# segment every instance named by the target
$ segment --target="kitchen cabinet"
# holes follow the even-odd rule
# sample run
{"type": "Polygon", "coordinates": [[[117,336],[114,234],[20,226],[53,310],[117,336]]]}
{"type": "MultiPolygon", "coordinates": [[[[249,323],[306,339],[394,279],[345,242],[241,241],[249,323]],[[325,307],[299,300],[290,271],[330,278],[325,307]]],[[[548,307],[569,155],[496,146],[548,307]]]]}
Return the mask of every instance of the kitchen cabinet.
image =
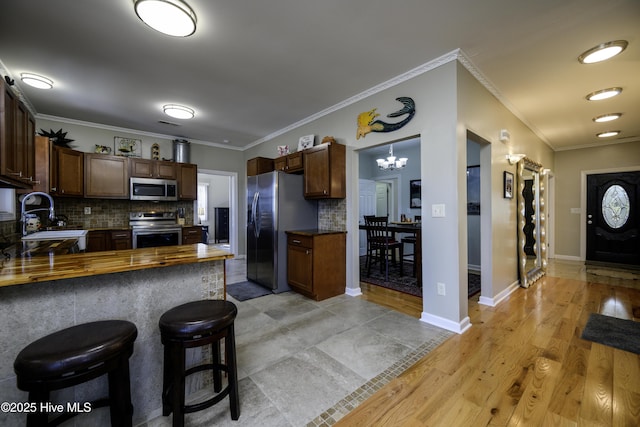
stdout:
{"type": "Polygon", "coordinates": [[[123,250],[132,248],[132,243],[131,230],[127,229],[113,229],[109,230],[90,230],[87,234],[87,243],[86,252],[96,252],[114,250],[123,250]]]}
{"type": "Polygon", "coordinates": [[[288,283],[292,290],[318,301],[345,293],[346,283],[346,232],[321,232],[315,233],[292,231],[287,231],[287,277],[288,283]]]}
{"type": "Polygon", "coordinates": [[[84,198],[93,198],[126,199],[129,197],[128,157],[116,156],[92,153],[86,153],[84,156],[84,177],[85,185],[84,198]]]}
{"type": "Polygon", "coordinates": [[[229,208],[223,207],[219,208],[214,208],[215,232],[215,243],[218,243],[222,241],[229,242],[229,208]]]}
{"type": "Polygon", "coordinates": [[[84,153],[68,148],[53,145],[51,153],[50,194],[55,196],[62,197],[82,197],[84,194],[84,153]]]}
{"type": "Polygon", "coordinates": [[[197,200],[197,164],[177,163],[178,179],[177,178],[178,184],[179,200],[197,200]]]}
{"type": "Polygon", "coordinates": [[[0,181],[5,186],[29,189],[33,186],[35,170],[34,161],[35,119],[25,105],[21,102],[8,84],[2,79],[0,83],[0,181]]]}
{"type": "Polygon", "coordinates": [[[109,244],[110,250],[123,250],[132,248],[132,237],[131,230],[127,229],[121,230],[110,230],[108,234],[109,244]]]}
{"type": "Polygon", "coordinates": [[[274,159],[274,169],[288,173],[301,173],[304,171],[303,156],[304,156],[303,151],[299,151],[291,154],[274,159]]]}
{"type": "Polygon", "coordinates": [[[182,227],[182,244],[194,244],[202,242],[202,226],[193,226],[189,227],[182,227]]]}
{"type": "Polygon", "coordinates": [[[155,178],[162,179],[176,179],[177,175],[175,162],[135,158],[129,158],[130,174],[131,177],[155,178]]]}
{"type": "Polygon", "coordinates": [[[325,143],[305,150],[303,159],[304,163],[304,195],[306,199],[339,198],[346,198],[346,151],[344,145],[335,143],[325,143]]]}
{"type": "Polygon", "coordinates": [[[50,192],[50,180],[52,151],[52,143],[48,137],[36,135],[34,138],[35,151],[34,158],[34,185],[31,191],[38,191],[48,193],[50,192]]]}
{"type": "Polygon", "coordinates": [[[268,172],[274,171],[274,160],[269,158],[259,157],[258,157],[247,160],[247,176],[253,176],[268,172]]]}

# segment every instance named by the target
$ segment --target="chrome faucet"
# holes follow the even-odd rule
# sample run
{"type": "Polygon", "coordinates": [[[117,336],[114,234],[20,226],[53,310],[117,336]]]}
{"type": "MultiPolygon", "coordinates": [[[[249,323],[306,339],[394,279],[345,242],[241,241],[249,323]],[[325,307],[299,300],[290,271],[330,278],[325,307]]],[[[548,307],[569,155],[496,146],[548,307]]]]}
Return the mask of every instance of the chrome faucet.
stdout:
{"type": "Polygon", "coordinates": [[[42,192],[32,192],[25,195],[21,202],[22,222],[22,232],[23,236],[27,235],[26,225],[27,221],[27,214],[38,211],[49,211],[49,219],[53,221],[55,217],[54,206],[54,202],[52,198],[49,194],[42,192]],[[25,211],[26,201],[33,196],[44,196],[49,200],[50,206],[49,208],[41,208],[25,211]]]}

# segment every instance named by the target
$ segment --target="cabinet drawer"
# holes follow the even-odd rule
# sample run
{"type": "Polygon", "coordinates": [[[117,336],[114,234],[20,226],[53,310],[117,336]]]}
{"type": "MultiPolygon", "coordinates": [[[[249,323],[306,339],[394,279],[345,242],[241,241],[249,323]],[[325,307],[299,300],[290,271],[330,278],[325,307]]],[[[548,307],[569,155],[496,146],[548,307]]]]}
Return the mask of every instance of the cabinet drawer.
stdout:
{"type": "Polygon", "coordinates": [[[299,246],[307,248],[313,248],[313,237],[309,236],[299,235],[295,235],[289,234],[288,237],[288,244],[292,246],[299,246]]]}
{"type": "Polygon", "coordinates": [[[122,230],[120,231],[111,231],[111,239],[128,239],[132,236],[131,235],[129,230],[122,230]]]}

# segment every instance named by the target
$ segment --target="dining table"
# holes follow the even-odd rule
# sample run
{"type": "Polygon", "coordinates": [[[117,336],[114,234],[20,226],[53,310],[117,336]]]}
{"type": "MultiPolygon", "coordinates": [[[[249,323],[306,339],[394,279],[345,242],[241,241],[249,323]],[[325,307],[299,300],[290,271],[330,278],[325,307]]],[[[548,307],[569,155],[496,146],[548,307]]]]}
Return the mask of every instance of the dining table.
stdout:
{"type": "MultiPolygon", "coordinates": [[[[416,241],[414,251],[414,256],[413,256],[416,269],[416,275],[418,286],[422,286],[421,273],[421,222],[390,221],[386,228],[393,240],[401,241],[396,239],[396,234],[402,233],[411,234],[416,237],[416,241]]],[[[366,230],[370,227],[362,223],[358,226],[360,230],[366,230]]],[[[386,266],[386,277],[388,277],[388,266],[386,266]]]]}

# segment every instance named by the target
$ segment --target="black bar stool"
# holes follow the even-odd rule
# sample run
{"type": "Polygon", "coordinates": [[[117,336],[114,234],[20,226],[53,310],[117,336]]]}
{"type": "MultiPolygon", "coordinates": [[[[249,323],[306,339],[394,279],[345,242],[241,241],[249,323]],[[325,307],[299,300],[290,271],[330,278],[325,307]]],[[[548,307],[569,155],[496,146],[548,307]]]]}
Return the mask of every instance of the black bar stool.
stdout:
{"type": "Polygon", "coordinates": [[[27,414],[27,427],[38,426],[57,425],[77,415],[75,411],[85,409],[82,402],[77,409],[66,406],[64,412],[50,420],[47,411],[40,412],[40,403],[48,403],[51,391],[78,385],[108,373],[108,397],[91,402],[91,410],[101,407],[110,406],[111,426],[132,426],[133,406],[131,402],[129,371],[129,359],[133,352],[133,345],[137,335],[137,328],[132,322],[118,320],[107,320],[81,324],[67,328],[41,338],[26,346],[18,355],[14,363],[14,370],[17,375],[17,388],[29,393],[29,402],[37,404],[38,412],[27,414]]]}
{"type": "Polygon", "coordinates": [[[162,343],[164,347],[164,371],[162,400],[163,404],[163,415],[167,416],[173,412],[173,427],[184,427],[184,415],[211,407],[228,395],[230,402],[231,418],[236,421],[240,416],[234,330],[234,321],[237,314],[237,308],[232,302],[221,300],[204,300],[187,303],[173,308],[163,314],[159,321],[162,343]],[[205,370],[211,370],[213,374],[214,396],[207,400],[193,405],[185,405],[185,379],[188,375],[205,370]],[[212,362],[185,369],[185,353],[187,348],[201,347],[207,345],[211,345],[212,362]],[[228,373],[228,385],[222,390],[221,371],[228,373]],[[224,338],[225,357],[223,365],[220,358],[220,342],[224,338]]]}

